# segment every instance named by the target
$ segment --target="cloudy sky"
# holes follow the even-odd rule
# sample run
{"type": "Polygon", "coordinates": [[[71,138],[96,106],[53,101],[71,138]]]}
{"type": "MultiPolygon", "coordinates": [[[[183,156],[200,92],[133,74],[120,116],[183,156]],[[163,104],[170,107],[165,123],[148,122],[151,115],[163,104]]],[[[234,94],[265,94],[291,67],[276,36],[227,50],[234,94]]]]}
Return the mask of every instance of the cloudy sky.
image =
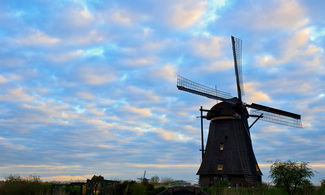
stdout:
{"type": "MultiPolygon", "coordinates": [[[[243,40],[243,76],[245,93],[244,102],[253,102],[297,113],[302,115],[303,128],[293,128],[260,121],[251,129],[254,152],[264,174],[263,180],[268,181],[269,162],[276,160],[308,161],[316,172],[313,183],[325,178],[325,136],[324,132],[325,110],[325,20],[325,2],[313,0],[230,1],[222,0],[115,0],[108,1],[66,0],[57,1],[43,0],[18,1],[0,1],[0,179],[16,173],[22,176],[35,175],[47,180],[72,180],[89,178],[94,174],[100,174],[109,179],[135,179],[142,176],[145,169],[148,177],[156,175],[197,182],[196,172],[201,162],[199,107],[210,108],[217,102],[212,100],[177,90],[176,85],[177,73],[192,80],[236,95],[230,36],[235,35],[243,40]]],[[[205,137],[210,123],[205,121],[205,137]]]]}

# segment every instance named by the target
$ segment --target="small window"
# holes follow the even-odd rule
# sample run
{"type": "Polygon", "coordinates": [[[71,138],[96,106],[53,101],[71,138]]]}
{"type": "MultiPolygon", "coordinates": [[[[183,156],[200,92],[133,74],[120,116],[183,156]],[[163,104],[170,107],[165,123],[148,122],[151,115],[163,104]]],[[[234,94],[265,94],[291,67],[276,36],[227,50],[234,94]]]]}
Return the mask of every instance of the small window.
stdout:
{"type": "Polygon", "coordinates": [[[260,172],[260,170],[257,164],[256,165],[256,171],[259,172],[260,172]]]}
{"type": "Polygon", "coordinates": [[[217,170],[220,171],[224,170],[223,169],[223,164],[218,164],[217,166],[217,170]]]}
{"type": "Polygon", "coordinates": [[[225,144],[221,143],[220,144],[219,150],[222,151],[224,150],[224,145],[225,144]]]}

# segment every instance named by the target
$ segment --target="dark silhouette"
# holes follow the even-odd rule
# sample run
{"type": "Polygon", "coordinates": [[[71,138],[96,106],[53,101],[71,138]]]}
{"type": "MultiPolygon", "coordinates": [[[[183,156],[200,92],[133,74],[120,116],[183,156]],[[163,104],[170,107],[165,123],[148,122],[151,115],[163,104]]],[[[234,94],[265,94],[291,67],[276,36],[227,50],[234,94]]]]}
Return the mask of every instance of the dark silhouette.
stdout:
{"type": "MultiPolygon", "coordinates": [[[[244,103],[242,99],[243,90],[241,68],[241,40],[232,36],[231,38],[233,51],[237,90],[237,97],[233,97],[228,93],[199,84],[180,76],[177,79],[177,88],[185,91],[217,100],[222,102],[213,106],[210,110],[200,109],[201,113],[201,125],[203,118],[210,120],[209,134],[207,141],[206,149],[203,148],[203,138],[202,139],[202,163],[197,173],[199,177],[200,186],[211,185],[219,180],[227,180],[233,186],[249,186],[261,183],[261,177],[262,173],[259,168],[254,154],[249,130],[254,125],[257,120],[261,119],[270,122],[296,127],[301,127],[301,115],[254,103],[250,104],[244,103]],[[257,119],[250,125],[248,125],[248,117],[254,117],[257,119]],[[251,113],[248,113],[247,108],[250,108],[251,113]],[[202,112],[208,113],[204,117],[202,112]]],[[[201,127],[201,136],[203,137],[203,132],[201,127]]]]}

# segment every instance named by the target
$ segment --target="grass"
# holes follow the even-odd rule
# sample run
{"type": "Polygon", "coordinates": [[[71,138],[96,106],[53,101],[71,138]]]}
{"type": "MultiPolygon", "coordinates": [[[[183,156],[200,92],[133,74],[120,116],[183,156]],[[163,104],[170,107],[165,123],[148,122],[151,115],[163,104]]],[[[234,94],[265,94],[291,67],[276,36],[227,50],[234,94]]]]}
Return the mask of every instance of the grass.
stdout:
{"type": "MultiPolygon", "coordinates": [[[[62,184],[51,182],[44,182],[39,179],[39,177],[35,177],[33,176],[24,178],[17,176],[10,176],[4,181],[0,182],[0,195],[65,195],[67,194],[72,195],[76,194],[81,194],[81,190],[80,186],[73,185],[69,184],[62,184]]],[[[256,187],[246,188],[242,187],[236,188],[228,188],[226,183],[219,183],[215,185],[210,187],[207,186],[200,189],[204,191],[211,195],[281,195],[286,195],[287,193],[282,189],[278,188],[265,184],[256,187]]],[[[149,183],[144,184],[138,183],[134,181],[125,181],[120,183],[103,187],[97,191],[99,193],[113,195],[127,194],[130,195],[154,195],[168,188],[166,186],[160,186],[159,184],[153,185],[149,183]]],[[[307,189],[301,189],[297,193],[297,195],[325,195],[325,186],[322,185],[321,187],[317,187],[313,186],[307,189]]]]}

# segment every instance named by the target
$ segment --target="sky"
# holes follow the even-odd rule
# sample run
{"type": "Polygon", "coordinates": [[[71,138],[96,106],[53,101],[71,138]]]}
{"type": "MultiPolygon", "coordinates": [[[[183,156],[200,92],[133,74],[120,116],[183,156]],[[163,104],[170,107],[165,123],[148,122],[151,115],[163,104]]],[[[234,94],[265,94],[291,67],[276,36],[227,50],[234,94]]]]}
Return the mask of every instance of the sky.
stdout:
{"type": "MultiPolygon", "coordinates": [[[[230,38],[231,34],[243,40],[243,61],[242,70],[245,94],[242,101],[266,105],[302,115],[303,128],[294,128],[262,121],[258,121],[251,130],[254,151],[265,181],[270,181],[269,174],[270,164],[276,160],[307,161],[316,172],[312,180],[316,185],[321,179],[325,179],[325,84],[325,11],[325,2],[313,0],[271,0],[265,1],[243,0],[113,0],[109,1],[95,0],[38,0],[22,1],[16,0],[6,1],[0,0],[0,179],[10,175],[37,176],[44,180],[85,180],[95,174],[102,175],[107,179],[136,179],[142,177],[145,170],[148,178],[155,176],[162,178],[182,179],[194,183],[198,181],[197,171],[201,161],[199,107],[210,109],[217,101],[181,91],[176,88],[177,74],[197,82],[230,93],[237,96],[230,38]]],[[[204,121],[205,140],[208,132],[209,121],[204,121]]]]}

